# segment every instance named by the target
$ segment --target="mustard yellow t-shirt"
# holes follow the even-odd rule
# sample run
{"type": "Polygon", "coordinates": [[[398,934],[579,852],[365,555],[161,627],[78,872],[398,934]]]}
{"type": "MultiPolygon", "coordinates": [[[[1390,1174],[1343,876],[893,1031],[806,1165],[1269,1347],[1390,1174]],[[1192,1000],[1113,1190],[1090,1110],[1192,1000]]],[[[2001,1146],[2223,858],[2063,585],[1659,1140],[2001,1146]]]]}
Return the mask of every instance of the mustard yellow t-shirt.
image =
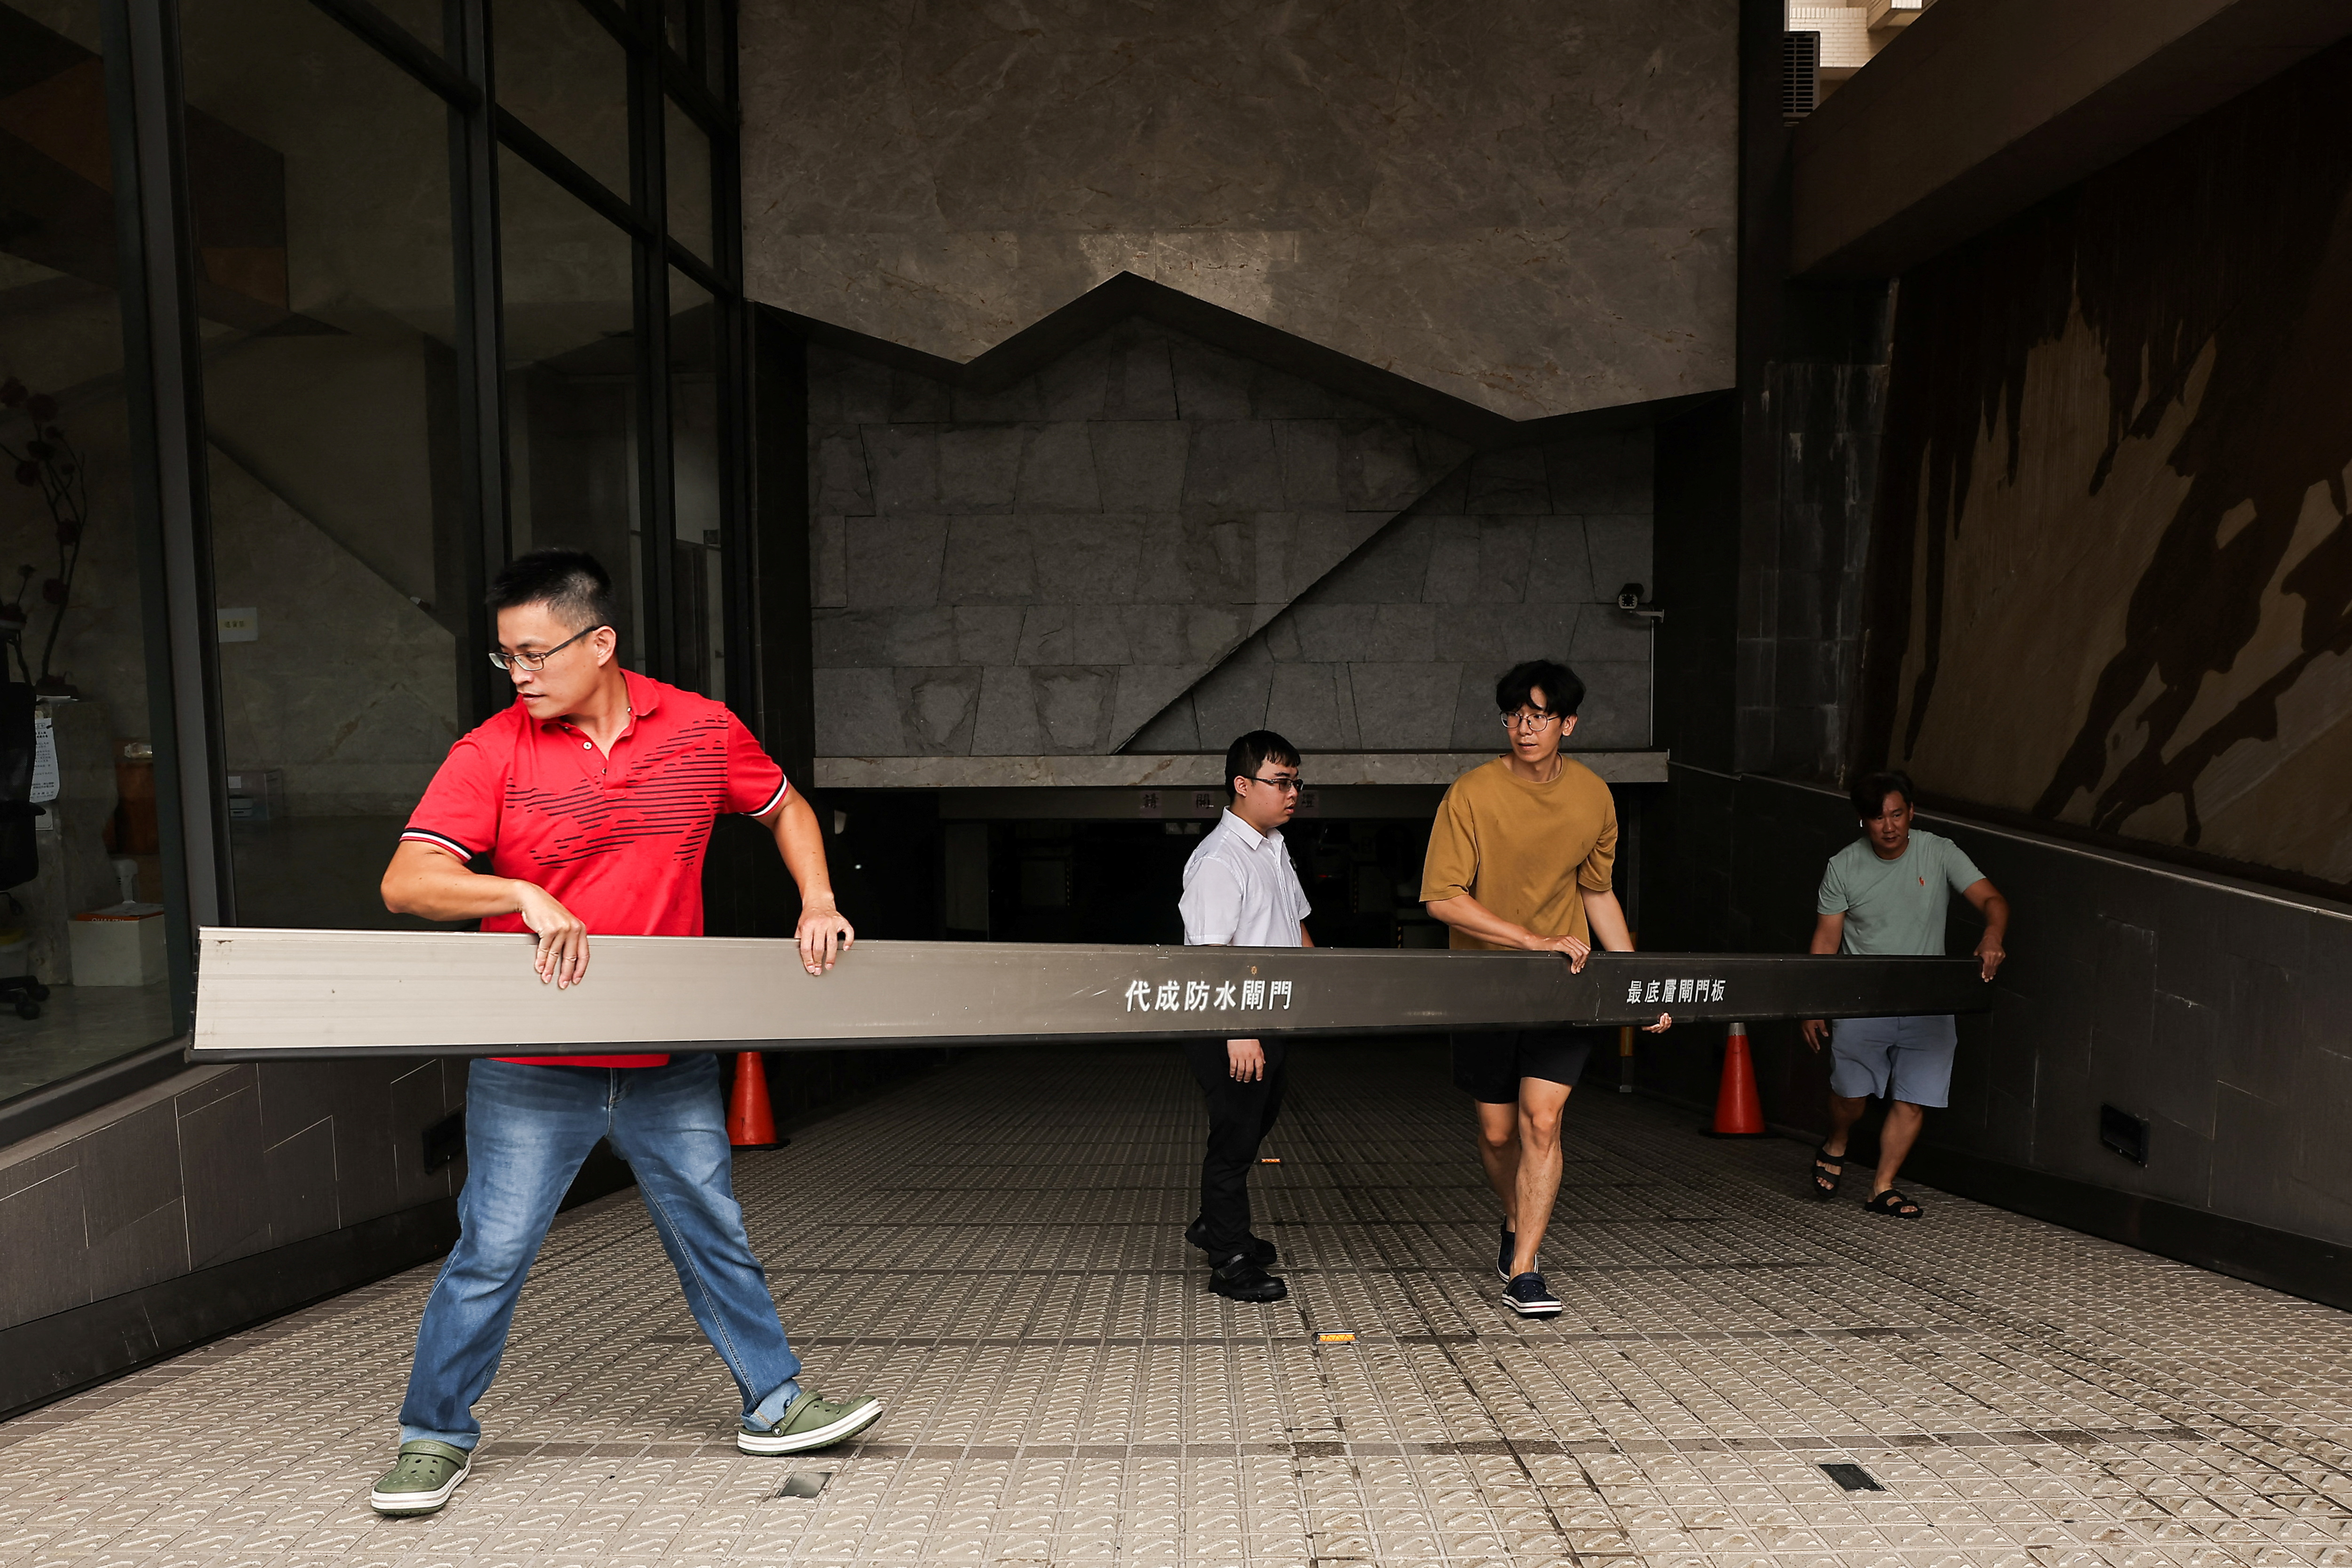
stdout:
{"type": "MultiPolygon", "coordinates": [[[[1500,757],[1456,778],[1441,803],[1429,840],[1420,896],[1423,903],[1468,893],[1487,910],[1539,935],[1565,935],[1590,942],[1581,890],[1610,890],[1618,826],[1608,785],[1585,766],[1563,756],[1559,774],[1548,784],[1519,778],[1500,757]]],[[[1448,945],[1457,949],[1488,949],[1495,946],[1454,929],[1448,945]]]]}

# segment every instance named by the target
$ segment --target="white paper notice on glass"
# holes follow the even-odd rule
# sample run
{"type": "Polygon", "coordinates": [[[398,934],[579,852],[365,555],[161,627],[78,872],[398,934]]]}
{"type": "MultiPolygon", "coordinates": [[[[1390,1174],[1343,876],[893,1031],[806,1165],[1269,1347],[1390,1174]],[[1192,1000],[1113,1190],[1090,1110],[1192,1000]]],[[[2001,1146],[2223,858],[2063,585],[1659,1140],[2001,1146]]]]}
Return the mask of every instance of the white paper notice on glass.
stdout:
{"type": "Polygon", "coordinates": [[[60,778],[52,720],[44,714],[35,718],[35,746],[30,794],[30,802],[38,805],[55,801],[59,795],[60,778]]]}

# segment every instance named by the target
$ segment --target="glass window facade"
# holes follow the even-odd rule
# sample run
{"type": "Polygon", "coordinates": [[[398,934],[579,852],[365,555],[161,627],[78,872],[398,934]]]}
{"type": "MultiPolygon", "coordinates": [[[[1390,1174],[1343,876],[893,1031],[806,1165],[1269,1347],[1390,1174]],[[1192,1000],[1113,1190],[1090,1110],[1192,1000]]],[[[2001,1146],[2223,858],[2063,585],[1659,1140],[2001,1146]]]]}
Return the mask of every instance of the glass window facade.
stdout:
{"type": "Polygon", "coordinates": [[[587,550],[603,562],[614,578],[622,660],[641,672],[651,668],[641,631],[645,611],[638,538],[641,416],[634,307],[634,248],[628,235],[509,150],[500,154],[501,256],[508,468],[513,535],[518,551],[556,546],[587,550]]]}
{"type": "Polygon", "coordinates": [[[223,745],[237,920],[245,924],[362,927],[388,923],[377,889],[381,855],[463,725],[466,693],[457,661],[465,624],[455,380],[457,362],[446,109],[439,98],[304,0],[182,0],[187,109],[215,119],[243,159],[222,170],[191,169],[195,234],[247,244],[199,247],[208,495],[215,595],[247,617],[240,637],[218,646],[223,745]]]}
{"type": "Polygon", "coordinates": [[[625,197],[631,190],[628,53],[579,0],[497,0],[490,15],[498,97],[500,106],[598,183],[625,197]]]}
{"type": "Polygon", "coordinates": [[[194,937],[203,925],[390,926],[376,887],[398,829],[453,740],[504,703],[481,600],[489,574],[518,552],[559,543],[596,552],[622,586],[630,667],[722,696],[736,602],[720,564],[745,526],[736,468],[747,400],[732,211],[732,9],[716,0],[0,0],[0,438],[10,477],[0,501],[0,1105],[171,1040],[192,1022],[194,937]]]}
{"type": "Polygon", "coordinates": [[[21,9],[0,4],[0,183],[9,220],[0,226],[0,459],[9,470],[0,498],[0,1101],[169,1037],[173,1020],[162,959],[163,903],[149,672],[131,479],[137,447],[123,395],[125,344],[118,272],[102,18],[96,0],[21,9]]]}
{"type": "Polygon", "coordinates": [[[667,205],[671,237],[707,263],[713,258],[715,236],[712,195],[712,162],[709,140],[674,100],[668,104],[665,139],[667,205]]]}
{"type": "Polygon", "coordinates": [[[677,611],[673,667],[674,682],[725,700],[721,555],[725,500],[715,338],[718,314],[711,294],[673,268],[669,278],[668,392],[671,441],[674,584],[677,611]]]}

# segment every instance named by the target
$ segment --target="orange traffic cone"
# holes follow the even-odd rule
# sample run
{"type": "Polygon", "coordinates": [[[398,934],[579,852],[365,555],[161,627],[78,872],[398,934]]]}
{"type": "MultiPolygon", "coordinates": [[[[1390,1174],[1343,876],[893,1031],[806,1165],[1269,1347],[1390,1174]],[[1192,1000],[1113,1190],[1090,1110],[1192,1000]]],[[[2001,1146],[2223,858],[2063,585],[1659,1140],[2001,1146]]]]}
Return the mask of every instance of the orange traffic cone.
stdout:
{"type": "Polygon", "coordinates": [[[762,1058],[758,1052],[741,1052],[737,1055],[735,1078],[730,1101],[728,1130],[730,1145],[738,1151],[774,1150],[784,1146],[790,1140],[778,1138],[772,1111],[762,1058]]]}
{"type": "Polygon", "coordinates": [[[1751,1137],[1769,1135],[1761,1112],[1745,1023],[1729,1023],[1716,1111],[1708,1132],[1720,1137],[1751,1137]]]}

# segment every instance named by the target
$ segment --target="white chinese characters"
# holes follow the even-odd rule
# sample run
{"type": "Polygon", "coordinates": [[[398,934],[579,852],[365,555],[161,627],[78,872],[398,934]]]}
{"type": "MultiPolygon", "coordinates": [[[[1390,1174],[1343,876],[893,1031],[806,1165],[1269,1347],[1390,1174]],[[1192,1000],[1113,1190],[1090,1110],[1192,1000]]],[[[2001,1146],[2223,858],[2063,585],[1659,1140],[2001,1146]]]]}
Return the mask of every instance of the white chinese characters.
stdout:
{"type": "Polygon", "coordinates": [[[1719,979],[1705,979],[1693,977],[1661,980],[1631,980],[1625,999],[1626,1004],[1719,1002],[1725,1000],[1726,982],[1719,979]]]}
{"type": "Polygon", "coordinates": [[[1168,980],[1158,983],[1139,979],[1129,982],[1123,994],[1125,1012],[1179,1011],[1182,1012],[1289,1010],[1293,1000],[1293,982],[1255,979],[1220,982],[1168,980]]]}

